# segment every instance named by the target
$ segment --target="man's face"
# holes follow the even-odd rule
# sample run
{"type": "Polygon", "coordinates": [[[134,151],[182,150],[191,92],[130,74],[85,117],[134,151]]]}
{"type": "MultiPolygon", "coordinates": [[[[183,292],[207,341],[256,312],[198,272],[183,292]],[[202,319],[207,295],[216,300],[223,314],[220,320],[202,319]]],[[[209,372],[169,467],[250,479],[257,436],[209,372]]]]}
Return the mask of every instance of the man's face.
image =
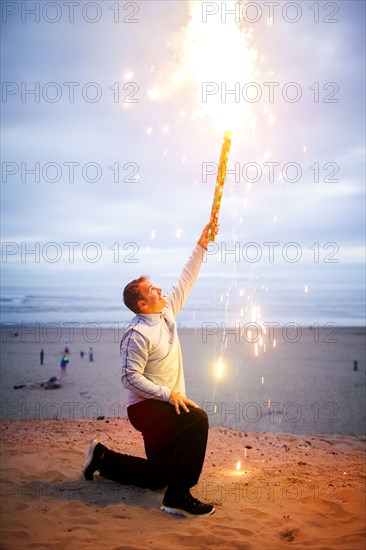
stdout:
{"type": "Polygon", "coordinates": [[[138,301],[138,305],[140,309],[141,313],[160,313],[163,309],[166,303],[164,298],[162,295],[162,290],[154,285],[149,280],[145,280],[140,283],[139,287],[139,291],[142,298],[138,301]]]}

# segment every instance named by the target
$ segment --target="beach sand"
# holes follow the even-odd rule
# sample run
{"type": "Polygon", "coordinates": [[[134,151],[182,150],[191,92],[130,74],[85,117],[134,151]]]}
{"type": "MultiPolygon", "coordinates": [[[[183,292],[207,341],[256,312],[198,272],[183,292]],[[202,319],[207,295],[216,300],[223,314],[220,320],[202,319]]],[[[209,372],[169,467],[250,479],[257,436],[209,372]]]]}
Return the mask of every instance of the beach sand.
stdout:
{"type": "MultiPolygon", "coordinates": [[[[225,335],[217,330],[214,335],[211,327],[198,329],[180,329],[180,336],[184,365],[187,395],[209,414],[210,426],[222,426],[239,430],[304,434],[325,434],[364,435],[366,420],[365,393],[366,387],[365,364],[365,328],[314,330],[306,328],[268,331],[263,337],[262,346],[245,340],[237,330],[225,335]],[[217,364],[220,354],[223,359],[222,377],[217,379],[217,364]],[[356,359],[358,363],[356,372],[352,364],[356,359]]],[[[45,329],[33,326],[19,330],[17,338],[3,326],[1,353],[1,418],[8,420],[36,420],[108,417],[117,418],[126,416],[127,394],[120,382],[119,340],[123,332],[115,327],[102,330],[94,324],[84,331],[51,325],[45,329]],[[25,388],[14,390],[14,385],[46,380],[53,376],[60,376],[60,359],[67,344],[70,362],[60,390],[47,391],[41,388],[25,388]],[[89,362],[87,352],[92,345],[94,353],[94,362],[89,362]],[[44,364],[40,365],[40,349],[44,349],[44,364]],[[80,358],[80,350],[85,350],[84,359],[80,358]]]]}
{"type": "Polygon", "coordinates": [[[127,419],[105,419],[101,421],[83,419],[71,421],[3,421],[1,453],[2,497],[1,549],[9,550],[30,548],[45,549],[163,549],[172,550],[186,548],[258,549],[311,548],[318,550],[333,549],[356,550],[365,548],[364,438],[347,436],[302,436],[237,432],[218,427],[210,430],[206,461],[200,481],[192,492],[197,497],[215,504],[216,512],[211,517],[190,519],[164,514],[159,508],[163,493],[123,486],[96,476],[93,482],[83,481],[80,475],[90,442],[95,435],[109,447],[122,452],[144,456],[141,436],[130,425],[127,419]],[[237,460],[241,460],[241,470],[236,470],[237,460]]]}
{"type": "Polygon", "coordinates": [[[225,347],[223,376],[218,381],[214,375],[218,356],[222,350],[222,334],[209,335],[198,330],[180,330],[188,395],[208,412],[211,427],[205,464],[199,483],[192,491],[196,497],[215,504],[216,513],[208,518],[186,519],[168,515],[159,510],[163,493],[119,485],[96,475],[93,483],[81,479],[81,471],[91,440],[96,436],[111,449],[144,457],[142,437],[125,419],[127,394],[120,385],[118,331],[91,329],[86,333],[76,329],[72,335],[54,328],[41,332],[19,329],[17,337],[6,327],[2,334],[1,399],[1,549],[118,549],[151,548],[172,550],[184,548],[261,549],[303,548],[359,550],[365,548],[365,441],[364,432],[365,394],[364,329],[342,329],[335,340],[330,330],[318,333],[305,328],[297,342],[288,342],[294,335],[275,331],[276,347],[269,341],[255,356],[253,344],[237,340],[234,333],[225,347]],[[13,389],[16,384],[45,380],[60,373],[59,363],[65,344],[70,347],[68,371],[60,389],[27,388],[13,389]],[[86,352],[91,344],[94,350],[94,362],[80,356],[80,349],[86,352]],[[40,348],[45,350],[45,364],[40,365],[40,348]],[[353,360],[358,360],[357,371],[353,369],[353,360]]]}

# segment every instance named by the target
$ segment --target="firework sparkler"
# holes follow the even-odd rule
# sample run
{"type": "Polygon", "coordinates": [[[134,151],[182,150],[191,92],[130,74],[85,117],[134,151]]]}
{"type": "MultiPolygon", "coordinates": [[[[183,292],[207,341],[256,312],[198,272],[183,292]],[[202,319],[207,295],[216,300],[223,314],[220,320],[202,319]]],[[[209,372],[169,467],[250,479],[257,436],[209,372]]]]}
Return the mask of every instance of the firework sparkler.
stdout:
{"type": "MultiPolygon", "coordinates": [[[[220,159],[217,176],[215,189],[210,218],[212,221],[211,231],[216,223],[218,222],[218,219],[221,203],[226,174],[226,170],[228,158],[229,153],[231,144],[230,132],[226,131],[224,135],[224,138],[221,151],[220,159]]],[[[215,236],[211,233],[210,236],[210,240],[214,241],[215,236]]]]}

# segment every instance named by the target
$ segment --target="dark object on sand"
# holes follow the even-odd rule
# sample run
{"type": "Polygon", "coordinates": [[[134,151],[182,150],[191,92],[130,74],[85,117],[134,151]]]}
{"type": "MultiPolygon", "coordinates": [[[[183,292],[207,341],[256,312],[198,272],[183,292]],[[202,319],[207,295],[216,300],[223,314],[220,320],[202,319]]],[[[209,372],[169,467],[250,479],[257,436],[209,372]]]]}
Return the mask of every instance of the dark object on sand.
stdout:
{"type": "Polygon", "coordinates": [[[53,389],[57,389],[61,387],[61,381],[56,377],[54,376],[45,381],[39,382],[30,382],[13,386],[13,389],[30,388],[36,388],[53,389]]]}
{"type": "Polygon", "coordinates": [[[41,386],[45,388],[43,389],[57,389],[61,387],[61,382],[57,377],[53,376],[47,382],[42,384],[41,386]]]}

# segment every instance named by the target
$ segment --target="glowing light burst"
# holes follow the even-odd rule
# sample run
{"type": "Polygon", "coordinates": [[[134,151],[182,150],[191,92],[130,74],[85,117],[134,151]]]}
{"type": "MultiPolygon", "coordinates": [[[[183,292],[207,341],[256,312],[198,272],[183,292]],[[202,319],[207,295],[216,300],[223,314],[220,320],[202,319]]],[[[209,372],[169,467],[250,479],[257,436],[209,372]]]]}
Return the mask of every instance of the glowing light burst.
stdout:
{"type": "MultiPolygon", "coordinates": [[[[241,92],[238,88],[239,83],[254,82],[257,72],[255,66],[258,52],[250,45],[253,31],[241,28],[231,17],[224,23],[214,17],[203,22],[203,0],[190,0],[188,4],[189,10],[189,21],[174,44],[176,53],[174,66],[160,70],[159,78],[148,92],[148,97],[152,100],[164,102],[168,99],[181,93],[187,98],[193,99],[189,109],[193,118],[200,119],[208,116],[221,133],[226,130],[240,134],[254,129],[255,121],[250,102],[237,100],[241,92]],[[235,93],[231,92],[237,86],[235,93]]],[[[226,0],[226,9],[235,9],[236,1],[226,0]]]]}
{"type": "Polygon", "coordinates": [[[224,367],[222,358],[220,355],[216,368],[216,377],[217,379],[221,379],[223,374],[223,369],[224,367]]]}
{"type": "MultiPolygon", "coordinates": [[[[183,66],[185,74],[196,83],[196,92],[201,105],[201,110],[210,115],[221,132],[225,130],[234,131],[241,128],[251,120],[253,122],[249,104],[236,103],[232,94],[223,96],[225,83],[230,91],[236,82],[250,82],[254,80],[255,69],[254,65],[257,58],[257,52],[249,46],[251,33],[240,28],[236,22],[227,20],[224,25],[219,19],[213,18],[204,23],[202,16],[202,2],[191,0],[189,4],[191,18],[186,28],[186,32],[183,44],[184,58],[183,66]]],[[[236,1],[227,1],[226,9],[235,8],[236,1]]]]}
{"type": "Polygon", "coordinates": [[[241,476],[246,474],[249,472],[246,470],[242,470],[241,468],[242,466],[241,461],[237,461],[235,468],[235,469],[228,473],[233,476],[241,476]]]}

